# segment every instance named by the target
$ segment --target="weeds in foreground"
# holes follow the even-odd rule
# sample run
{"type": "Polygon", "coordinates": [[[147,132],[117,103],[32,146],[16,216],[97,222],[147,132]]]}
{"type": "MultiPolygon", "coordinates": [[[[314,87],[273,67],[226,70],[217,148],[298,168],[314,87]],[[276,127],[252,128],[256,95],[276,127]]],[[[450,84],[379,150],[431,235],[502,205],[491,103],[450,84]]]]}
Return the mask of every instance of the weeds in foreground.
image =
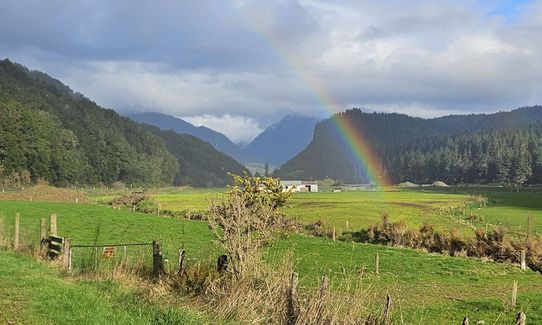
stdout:
{"type": "Polygon", "coordinates": [[[208,219],[211,229],[227,256],[227,266],[221,270],[218,279],[216,271],[210,272],[206,280],[192,281],[187,273],[185,283],[197,283],[198,287],[194,289],[202,292],[200,298],[203,304],[223,317],[242,322],[253,323],[300,325],[311,324],[378,324],[383,317],[369,314],[366,308],[367,303],[361,287],[350,288],[351,283],[360,283],[346,279],[340,294],[330,289],[327,277],[322,278],[319,290],[298,290],[298,282],[291,256],[275,265],[271,265],[263,260],[263,249],[285,224],[283,216],[278,210],[286,204],[291,192],[283,192],[279,180],[266,177],[250,177],[234,176],[234,184],[227,196],[220,201],[211,201],[208,219]],[[201,290],[202,283],[205,288],[201,290]]]}

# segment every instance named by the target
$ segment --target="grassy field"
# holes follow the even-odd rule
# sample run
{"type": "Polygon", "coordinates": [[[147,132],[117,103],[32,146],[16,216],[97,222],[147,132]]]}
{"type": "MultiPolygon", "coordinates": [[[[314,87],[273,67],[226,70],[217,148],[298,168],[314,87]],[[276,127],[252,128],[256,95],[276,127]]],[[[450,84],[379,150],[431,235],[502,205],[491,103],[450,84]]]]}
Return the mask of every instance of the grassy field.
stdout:
{"type": "Polygon", "coordinates": [[[411,227],[419,227],[425,222],[432,224],[438,229],[462,228],[466,229],[464,225],[456,223],[454,219],[439,217],[434,213],[438,207],[457,207],[466,200],[466,196],[454,194],[438,194],[408,191],[393,192],[388,190],[381,192],[352,192],[332,193],[328,192],[316,193],[296,193],[291,200],[291,208],[285,209],[285,213],[303,223],[313,222],[321,219],[341,230],[345,228],[348,221],[348,228],[355,229],[366,228],[371,225],[380,223],[382,214],[387,213],[392,221],[405,220],[411,227]]]}
{"type": "MultiPolygon", "coordinates": [[[[106,244],[123,243],[135,243],[161,241],[163,245],[163,252],[166,258],[173,260],[177,255],[179,249],[184,248],[190,253],[192,260],[208,259],[211,254],[216,255],[218,254],[211,243],[212,237],[205,222],[193,222],[183,219],[166,218],[140,213],[133,213],[122,210],[116,210],[99,205],[91,204],[77,204],[42,202],[26,202],[0,201],[0,214],[5,215],[5,229],[8,235],[13,234],[13,222],[15,213],[20,212],[20,219],[21,237],[23,242],[39,242],[39,234],[40,218],[48,218],[50,214],[55,213],[58,217],[58,235],[71,238],[74,245],[86,245],[96,243],[106,244]]],[[[87,249],[74,249],[74,258],[77,262],[87,249]]],[[[148,254],[149,258],[151,249],[147,246],[148,254]]],[[[142,252],[139,247],[137,253],[142,252]]]]}
{"type": "Polygon", "coordinates": [[[501,226],[505,228],[509,231],[518,235],[523,235],[527,233],[529,216],[531,216],[532,224],[532,234],[542,234],[542,192],[528,192],[524,193],[506,192],[491,192],[486,194],[490,201],[490,205],[482,209],[474,208],[470,209],[472,214],[481,217],[480,221],[474,223],[480,225],[486,223],[497,226],[501,226]]]}
{"type": "Polygon", "coordinates": [[[48,266],[44,263],[33,260],[29,257],[0,250],[0,324],[207,324],[216,323],[179,307],[166,307],[150,302],[144,302],[137,298],[136,293],[129,290],[112,281],[74,281],[60,277],[58,271],[48,266]]]}
{"type": "MultiPolygon", "coordinates": [[[[519,282],[519,307],[527,313],[533,322],[542,322],[542,283],[540,275],[531,271],[521,271],[517,267],[505,264],[485,263],[476,259],[440,256],[407,249],[390,248],[383,246],[337,242],[300,235],[279,239],[269,250],[271,262],[276,261],[287,252],[293,252],[297,270],[301,277],[301,286],[312,289],[322,274],[329,274],[333,282],[337,283],[347,274],[362,274],[361,280],[371,298],[371,304],[382,304],[385,293],[389,292],[397,302],[394,318],[402,318],[409,323],[438,324],[456,323],[467,314],[473,319],[483,319],[487,323],[510,324],[514,314],[508,305],[513,279],[519,282]],[[379,252],[381,260],[381,272],[378,276],[374,272],[374,255],[379,252]]],[[[219,252],[211,243],[212,237],[205,222],[160,217],[107,208],[99,205],[34,202],[20,202],[0,201],[0,212],[4,213],[7,233],[12,232],[14,213],[20,212],[23,238],[37,240],[40,219],[54,213],[58,214],[59,234],[71,238],[75,244],[129,242],[159,240],[163,242],[165,256],[171,260],[170,264],[175,266],[175,257],[178,249],[184,246],[187,250],[190,263],[201,261],[213,263],[219,252]]]]}
{"type": "MultiPolygon", "coordinates": [[[[472,235],[472,227],[492,227],[501,226],[514,235],[525,235],[527,231],[528,217],[532,215],[532,234],[542,234],[542,208],[541,191],[530,191],[517,193],[496,188],[466,188],[426,189],[374,192],[349,192],[333,193],[329,192],[311,193],[295,193],[290,200],[289,207],[284,209],[285,214],[303,223],[315,222],[320,219],[340,230],[346,229],[348,223],[348,229],[360,229],[379,223],[383,213],[387,213],[392,221],[405,220],[410,227],[418,227],[425,222],[432,224],[436,229],[443,230],[457,229],[464,235],[472,235]],[[460,208],[466,203],[468,208],[462,216],[452,216],[438,212],[442,209],[460,208]],[[483,208],[474,203],[468,203],[470,195],[480,195],[489,199],[489,204],[483,208]]],[[[156,190],[149,194],[166,209],[176,211],[205,210],[208,200],[219,195],[220,190],[191,190],[181,189],[173,192],[156,190]]]]}
{"type": "MultiPolygon", "coordinates": [[[[289,206],[283,210],[285,214],[303,223],[315,222],[320,219],[339,229],[344,229],[348,220],[348,228],[357,229],[380,222],[382,213],[388,213],[392,221],[399,220],[405,220],[413,226],[418,226],[425,222],[433,223],[438,229],[448,229],[452,227],[464,227],[453,220],[435,216],[435,210],[439,207],[457,207],[466,200],[467,196],[459,194],[433,193],[428,193],[413,191],[384,191],[382,192],[349,192],[333,193],[329,192],[309,193],[295,193],[290,200],[289,206]]],[[[208,191],[202,190],[181,190],[176,192],[156,191],[150,194],[153,199],[160,203],[163,208],[175,211],[185,211],[190,209],[201,210],[206,210],[208,200],[220,194],[219,190],[208,191]]]]}
{"type": "MultiPolygon", "coordinates": [[[[202,189],[187,187],[178,187],[174,188],[165,188],[149,189],[144,192],[149,195],[161,205],[161,208],[174,211],[186,211],[190,210],[195,211],[202,211],[207,209],[208,205],[208,200],[217,196],[224,192],[226,188],[206,189],[202,189]]],[[[102,189],[92,190],[89,189],[81,191],[85,194],[90,197],[93,202],[100,203],[106,203],[119,196],[131,193],[131,190],[127,189],[112,189],[106,190],[102,189]]]]}

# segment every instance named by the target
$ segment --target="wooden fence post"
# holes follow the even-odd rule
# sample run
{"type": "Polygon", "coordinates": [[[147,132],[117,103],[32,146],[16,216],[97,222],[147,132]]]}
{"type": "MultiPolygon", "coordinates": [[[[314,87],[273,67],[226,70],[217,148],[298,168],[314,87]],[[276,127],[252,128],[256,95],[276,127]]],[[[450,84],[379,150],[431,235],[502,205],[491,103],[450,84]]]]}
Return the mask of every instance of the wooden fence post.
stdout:
{"type": "Polygon", "coordinates": [[[517,296],[518,284],[517,280],[515,280],[513,281],[512,296],[511,303],[511,307],[514,308],[516,307],[517,300],[517,296]]]}
{"type": "Polygon", "coordinates": [[[5,240],[5,232],[4,221],[4,217],[1,217],[0,215],[0,245],[3,245],[5,240]]]}
{"type": "Polygon", "coordinates": [[[294,271],[291,275],[290,280],[289,287],[287,291],[287,305],[286,324],[291,325],[295,325],[298,317],[296,299],[297,294],[298,276],[294,271]]]}
{"type": "Polygon", "coordinates": [[[332,236],[333,241],[336,241],[336,229],[337,228],[333,227],[333,231],[332,236]]]}
{"type": "Polygon", "coordinates": [[[384,320],[385,324],[389,324],[390,318],[391,316],[392,300],[389,294],[387,294],[386,303],[386,305],[384,311],[384,320]]]}
{"type": "Polygon", "coordinates": [[[321,279],[318,301],[316,320],[315,324],[322,324],[323,320],[324,314],[325,301],[327,296],[327,292],[329,285],[329,280],[327,276],[323,276],[321,279]]]}
{"type": "Polygon", "coordinates": [[[346,221],[346,228],[348,231],[349,227],[349,221],[346,221]]]}
{"type": "Polygon", "coordinates": [[[51,214],[50,217],[50,235],[55,236],[57,236],[57,215],[55,214],[51,214]]]}
{"type": "Polygon", "coordinates": [[[45,218],[41,218],[40,223],[40,248],[42,251],[46,249],[47,235],[47,222],[45,218]]]}
{"type": "Polygon", "coordinates": [[[180,276],[184,275],[186,267],[185,264],[185,251],[186,250],[182,249],[179,251],[178,268],[178,275],[180,276]]]}
{"type": "Polygon", "coordinates": [[[520,266],[521,270],[526,270],[526,250],[522,250],[521,252],[520,259],[520,266]]]}
{"type": "Polygon", "coordinates": [[[516,325],[525,325],[526,323],[526,314],[522,312],[519,312],[516,316],[516,325]]]}
{"type": "Polygon", "coordinates": [[[158,277],[163,274],[165,273],[164,263],[162,254],[161,250],[161,246],[159,242],[153,241],[153,272],[154,276],[158,277]]]}
{"type": "Polygon", "coordinates": [[[379,253],[376,253],[375,258],[375,273],[378,274],[379,274],[379,253]]]}
{"type": "Polygon", "coordinates": [[[469,325],[469,319],[467,315],[466,318],[465,316],[462,322],[462,325],[469,325]]]}
{"type": "Polygon", "coordinates": [[[62,261],[63,265],[67,270],[71,271],[72,267],[71,263],[72,259],[71,257],[72,253],[71,240],[70,238],[65,238],[63,243],[62,256],[62,261]]]}
{"type": "Polygon", "coordinates": [[[532,214],[530,214],[528,215],[527,226],[527,240],[529,240],[531,236],[532,228],[532,214]]]}
{"type": "Polygon", "coordinates": [[[15,216],[15,229],[14,246],[14,250],[18,250],[19,248],[19,243],[20,221],[20,215],[18,211],[15,216]]]}

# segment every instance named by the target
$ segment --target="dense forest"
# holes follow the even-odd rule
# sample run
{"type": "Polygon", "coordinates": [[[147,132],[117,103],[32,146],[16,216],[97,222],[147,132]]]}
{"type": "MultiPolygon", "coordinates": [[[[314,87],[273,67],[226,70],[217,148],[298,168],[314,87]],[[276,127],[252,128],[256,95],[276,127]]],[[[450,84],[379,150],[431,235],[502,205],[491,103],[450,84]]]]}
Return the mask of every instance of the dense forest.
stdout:
{"type": "Polygon", "coordinates": [[[538,122],[525,128],[517,129],[496,129],[480,133],[468,133],[450,138],[436,137],[412,146],[413,147],[400,155],[398,168],[401,180],[408,180],[420,183],[428,183],[437,180],[442,180],[449,183],[498,183],[518,187],[525,183],[542,183],[542,123],[538,122]]]}
{"type": "Polygon", "coordinates": [[[226,173],[230,172],[240,175],[247,169],[232,158],[214,149],[212,145],[194,136],[186,134],[180,134],[173,131],[162,131],[156,127],[148,125],[141,124],[148,130],[163,140],[168,151],[174,156],[181,167],[176,173],[174,178],[173,185],[179,185],[188,184],[199,187],[222,187],[232,182],[232,178],[226,173]]]}
{"type": "MultiPolygon", "coordinates": [[[[0,185],[8,187],[28,184],[40,178],[59,186],[86,184],[112,184],[116,182],[127,184],[181,185],[188,184],[196,186],[224,186],[228,181],[227,172],[242,170],[242,166],[217,151],[201,140],[189,138],[185,141],[192,149],[182,152],[183,144],[174,145],[149,131],[148,127],[121,116],[112,110],[102,108],[80,94],[74,92],[67,86],[43,73],[29,70],[6,59],[0,62],[0,185]],[[213,174],[213,182],[199,177],[203,174],[213,174]],[[208,159],[218,159],[214,165],[208,159]],[[184,153],[191,156],[185,159],[184,153]],[[191,166],[182,166],[190,162],[191,166]]],[[[184,136],[178,135],[175,140],[181,141],[184,136]]]]}
{"type": "Polygon", "coordinates": [[[542,134],[541,129],[542,107],[537,106],[518,109],[510,112],[501,112],[493,114],[460,115],[431,119],[414,118],[402,114],[366,113],[356,108],[339,114],[317,125],[313,140],[304,151],[281,167],[275,174],[283,178],[294,178],[317,179],[328,177],[351,183],[369,182],[369,177],[359,158],[355,156],[334,119],[348,119],[349,123],[355,126],[359,136],[367,142],[380,165],[375,167],[378,171],[376,177],[386,177],[393,182],[410,181],[421,183],[429,183],[440,180],[454,184],[461,183],[498,183],[516,186],[523,183],[542,183],[542,134]]]}

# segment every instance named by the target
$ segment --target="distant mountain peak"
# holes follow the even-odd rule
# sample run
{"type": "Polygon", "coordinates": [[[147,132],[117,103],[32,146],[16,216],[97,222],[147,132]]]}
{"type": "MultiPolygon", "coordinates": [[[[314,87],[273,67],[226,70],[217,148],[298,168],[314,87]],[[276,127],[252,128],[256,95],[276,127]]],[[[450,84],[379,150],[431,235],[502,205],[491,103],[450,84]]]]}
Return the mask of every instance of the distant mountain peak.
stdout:
{"type": "Polygon", "coordinates": [[[313,117],[298,115],[287,115],[277,122],[270,126],[259,135],[250,143],[245,147],[245,151],[250,155],[256,157],[263,162],[267,161],[274,165],[279,166],[288,160],[292,158],[309,144],[312,139],[315,125],[321,120],[313,117]]]}
{"type": "Polygon", "coordinates": [[[138,113],[130,114],[127,116],[139,122],[150,124],[166,131],[171,130],[181,134],[189,134],[209,143],[216,149],[232,157],[238,161],[243,162],[251,161],[252,159],[247,156],[240,147],[231,141],[228,137],[221,133],[205,126],[196,126],[178,117],[156,112],[147,112],[143,113],[138,113]]]}

